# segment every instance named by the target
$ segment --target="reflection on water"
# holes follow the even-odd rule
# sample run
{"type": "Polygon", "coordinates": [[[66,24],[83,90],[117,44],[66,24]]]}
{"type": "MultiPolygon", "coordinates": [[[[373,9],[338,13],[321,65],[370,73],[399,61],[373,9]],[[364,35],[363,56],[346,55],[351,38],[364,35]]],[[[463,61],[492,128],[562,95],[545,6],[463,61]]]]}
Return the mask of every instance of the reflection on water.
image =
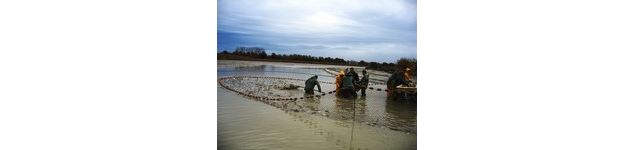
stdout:
{"type": "MultiPolygon", "coordinates": [[[[321,97],[317,97],[294,101],[284,101],[284,108],[277,108],[255,100],[240,96],[219,86],[218,90],[218,137],[219,149],[373,149],[416,149],[416,104],[412,102],[387,100],[384,91],[367,91],[367,96],[354,99],[340,99],[331,94],[321,97]],[[299,111],[287,111],[292,109],[299,111]]],[[[313,75],[321,75],[317,80],[332,82],[330,75],[322,70],[323,66],[317,65],[259,62],[228,61],[218,61],[218,77],[229,76],[253,76],[286,77],[301,79],[305,79],[313,75]]],[[[285,95],[306,96],[302,90],[288,90],[285,95]]],[[[335,86],[328,84],[322,84],[323,91],[333,90],[335,86]]],[[[277,83],[277,81],[268,81],[272,83],[277,83]]]]}
{"type": "Polygon", "coordinates": [[[353,114],[355,114],[356,119],[359,120],[364,118],[366,113],[366,103],[365,98],[353,99],[348,99],[336,98],[332,100],[335,102],[335,110],[334,108],[335,113],[333,115],[333,119],[340,120],[350,120],[353,118],[353,114]],[[355,113],[352,112],[355,111],[355,113]]]}
{"type": "MultiPolygon", "coordinates": [[[[311,97],[313,98],[308,98],[303,100],[304,104],[304,105],[307,109],[311,111],[316,112],[320,110],[319,105],[320,105],[320,101],[321,97],[311,97]]],[[[314,94],[303,94],[304,97],[310,96],[314,94]]]]}
{"type": "Polygon", "coordinates": [[[386,113],[387,117],[385,119],[392,124],[389,128],[394,128],[402,126],[414,127],[407,130],[414,130],[416,133],[416,103],[414,103],[410,101],[399,100],[387,99],[386,102],[386,113]]]}

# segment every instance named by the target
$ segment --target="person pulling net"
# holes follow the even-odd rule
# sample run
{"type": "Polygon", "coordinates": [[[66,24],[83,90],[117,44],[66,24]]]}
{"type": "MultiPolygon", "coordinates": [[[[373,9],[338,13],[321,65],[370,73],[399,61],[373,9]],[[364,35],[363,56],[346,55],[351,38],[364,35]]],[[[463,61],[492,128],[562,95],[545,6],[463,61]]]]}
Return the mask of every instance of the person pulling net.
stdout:
{"type": "Polygon", "coordinates": [[[391,75],[386,83],[389,97],[404,98],[412,97],[416,96],[416,85],[412,80],[412,70],[409,68],[404,68],[403,71],[400,71],[391,75]]]}
{"type": "Polygon", "coordinates": [[[318,77],[317,75],[311,77],[305,81],[305,85],[304,89],[306,94],[314,94],[314,87],[317,86],[318,88],[318,92],[322,92],[321,87],[318,80],[317,81],[318,77]]]}

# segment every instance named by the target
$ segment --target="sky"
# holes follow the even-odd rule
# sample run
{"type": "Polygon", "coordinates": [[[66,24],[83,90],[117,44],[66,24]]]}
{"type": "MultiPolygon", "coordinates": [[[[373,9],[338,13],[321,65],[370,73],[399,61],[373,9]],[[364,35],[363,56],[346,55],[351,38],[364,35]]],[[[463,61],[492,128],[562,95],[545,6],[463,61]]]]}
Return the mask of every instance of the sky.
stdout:
{"type": "Polygon", "coordinates": [[[300,54],[316,56],[337,57],[349,60],[358,60],[381,62],[394,62],[401,57],[412,58],[416,57],[416,0],[218,0],[218,52],[225,50],[232,52],[236,47],[261,47],[266,49],[267,53],[288,54],[300,54]]]}

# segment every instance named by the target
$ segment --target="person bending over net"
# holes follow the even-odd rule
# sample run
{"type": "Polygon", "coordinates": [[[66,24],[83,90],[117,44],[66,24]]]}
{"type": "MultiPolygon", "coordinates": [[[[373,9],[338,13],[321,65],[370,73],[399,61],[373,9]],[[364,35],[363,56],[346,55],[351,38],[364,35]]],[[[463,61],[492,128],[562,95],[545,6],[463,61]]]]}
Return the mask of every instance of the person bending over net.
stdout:
{"type": "Polygon", "coordinates": [[[314,94],[314,88],[317,84],[318,90],[318,92],[321,92],[321,88],[319,83],[317,79],[319,77],[316,75],[312,77],[311,77],[305,81],[305,85],[304,89],[306,94],[314,94]]]}
{"type": "Polygon", "coordinates": [[[412,87],[414,86],[411,75],[412,75],[412,72],[410,68],[404,68],[403,71],[398,72],[391,75],[388,80],[387,82],[388,96],[389,96],[393,95],[396,88],[401,85],[412,87]]]}
{"type": "Polygon", "coordinates": [[[342,98],[346,98],[353,97],[357,96],[355,89],[354,83],[354,79],[353,75],[349,72],[343,77],[341,85],[342,83],[342,85],[340,89],[340,94],[342,98]]]}

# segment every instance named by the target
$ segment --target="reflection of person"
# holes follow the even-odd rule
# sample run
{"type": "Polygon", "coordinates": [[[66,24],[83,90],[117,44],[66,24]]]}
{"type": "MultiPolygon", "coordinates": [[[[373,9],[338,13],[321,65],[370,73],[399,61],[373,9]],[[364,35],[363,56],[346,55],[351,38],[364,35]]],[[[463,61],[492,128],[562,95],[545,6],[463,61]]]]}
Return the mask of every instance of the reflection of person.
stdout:
{"type": "MultiPolygon", "coordinates": [[[[312,96],[315,94],[307,94],[306,92],[303,96],[305,97],[305,100],[300,103],[293,102],[293,104],[300,106],[306,110],[317,111],[319,110],[320,101],[321,97],[312,96]]],[[[290,101],[289,103],[291,103],[290,101]]]]}
{"type": "Polygon", "coordinates": [[[316,75],[310,78],[305,81],[305,89],[304,87],[305,93],[309,94],[313,94],[314,92],[314,88],[317,84],[318,90],[318,92],[321,92],[321,88],[317,79],[319,77],[316,75]]]}
{"type": "Polygon", "coordinates": [[[355,110],[356,116],[357,117],[361,118],[360,120],[366,120],[366,115],[367,107],[366,98],[364,97],[360,97],[355,99],[354,100],[345,98],[337,98],[333,100],[335,106],[333,110],[330,114],[334,119],[339,120],[348,120],[352,119],[353,116],[352,111],[355,110]]]}
{"type": "Polygon", "coordinates": [[[359,82],[359,89],[361,90],[361,94],[362,96],[366,96],[366,93],[365,92],[368,86],[369,82],[369,75],[366,70],[365,68],[362,72],[363,76],[361,80],[359,82]]]}

